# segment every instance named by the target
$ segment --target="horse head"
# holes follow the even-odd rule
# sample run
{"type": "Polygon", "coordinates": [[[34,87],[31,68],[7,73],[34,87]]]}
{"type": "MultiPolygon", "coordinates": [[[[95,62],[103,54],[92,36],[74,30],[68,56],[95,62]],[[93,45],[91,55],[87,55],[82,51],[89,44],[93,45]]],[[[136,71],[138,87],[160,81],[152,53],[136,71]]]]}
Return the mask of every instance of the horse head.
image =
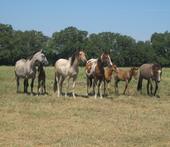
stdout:
{"type": "Polygon", "coordinates": [[[83,51],[79,51],[78,57],[79,59],[80,60],[84,62],[88,61],[87,60],[84,52],[83,51]]]}
{"type": "Polygon", "coordinates": [[[158,82],[160,82],[162,73],[162,67],[158,64],[153,64],[152,69],[153,77],[151,78],[158,82]]]}
{"type": "Polygon", "coordinates": [[[111,67],[114,72],[118,72],[118,68],[116,64],[112,64],[112,66],[111,67]]]}
{"type": "Polygon", "coordinates": [[[138,78],[138,69],[140,68],[136,67],[132,67],[130,70],[132,74],[132,75],[136,81],[138,78]]]}
{"type": "Polygon", "coordinates": [[[103,53],[100,58],[101,58],[102,63],[103,63],[107,66],[111,67],[113,65],[111,61],[110,55],[107,53],[103,53]]]}
{"type": "Polygon", "coordinates": [[[36,65],[43,64],[43,65],[47,65],[48,63],[48,61],[45,55],[42,51],[42,48],[40,51],[35,54],[34,55],[32,58],[36,63],[36,65]]]}

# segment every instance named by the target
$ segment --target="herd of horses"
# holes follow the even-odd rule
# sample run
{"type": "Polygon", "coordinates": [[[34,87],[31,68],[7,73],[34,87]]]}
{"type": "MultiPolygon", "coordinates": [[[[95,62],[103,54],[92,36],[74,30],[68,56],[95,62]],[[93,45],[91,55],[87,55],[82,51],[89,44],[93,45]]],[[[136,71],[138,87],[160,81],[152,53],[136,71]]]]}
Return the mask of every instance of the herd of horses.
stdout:
{"type": "MultiPolygon", "coordinates": [[[[79,64],[81,61],[85,63],[85,72],[87,79],[87,96],[92,95],[96,98],[99,96],[101,98],[104,96],[109,95],[108,89],[108,85],[113,77],[114,77],[114,83],[115,93],[118,94],[118,85],[119,81],[125,81],[125,88],[122,94],[125,94],[129,83],[133,77],[138,80],[137,91],[142,91],[142,83],[143,79],[147,80],[147,94],[151,96],[160,96],[156,95],[158,88],[158,84],[161,79],[162,69],[159,64],[142,64],[139,68],[133,67],[128,70],[118,68],[115,64],[112,63],[111,59],[109,54],[104,52],[96,59],[91,59],[87,60],[84,51],[77,51],[68,59],[60,59],[56,61],[54,68],[54,91],[59,98],[63,94],[67,96],[68,91],[70,78],[73,80],[72,89],[72,95],[75,99],[75,92],[76,80],[78,76],[79,70],[79,64]],[[67,80],[67,86],[64,94],[61,88],[63,88],[63,83],[66,78],[67,80]],[[92,92],[89,94],[89,88],[92,88],[92,92]],[[114,76],[113,75],[114,71],[114,76]]],[[[34,81],[36,77],[36,72],[38,71],[38,82],[37,93],[38,95],[42,94],[46,94],[46,89],[45,84],[46,76],[44,66],[48,65],[48,61],[45,55],[41,49],[30,58],[18,60],[15,65],[15,72],[17,87],[17,93],[19,92],[20,82],[19,82],[21,78],[24,79],[24,93],[28,93],[28,80],[32,78],[31,85],[31,94],[33,94],[34,81]]]]}

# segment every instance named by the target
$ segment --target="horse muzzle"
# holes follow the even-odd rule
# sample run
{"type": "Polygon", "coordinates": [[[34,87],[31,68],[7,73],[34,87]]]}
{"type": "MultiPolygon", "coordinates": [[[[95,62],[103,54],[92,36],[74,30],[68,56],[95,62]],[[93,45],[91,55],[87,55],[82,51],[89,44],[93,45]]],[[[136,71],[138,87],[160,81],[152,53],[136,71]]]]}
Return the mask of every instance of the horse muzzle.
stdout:
{"type": "Polygon", "coordinates": [[[48,63],[49,65],[48,60],[46,60],[42,63],[45,65],[48,65],[48,63]]]}

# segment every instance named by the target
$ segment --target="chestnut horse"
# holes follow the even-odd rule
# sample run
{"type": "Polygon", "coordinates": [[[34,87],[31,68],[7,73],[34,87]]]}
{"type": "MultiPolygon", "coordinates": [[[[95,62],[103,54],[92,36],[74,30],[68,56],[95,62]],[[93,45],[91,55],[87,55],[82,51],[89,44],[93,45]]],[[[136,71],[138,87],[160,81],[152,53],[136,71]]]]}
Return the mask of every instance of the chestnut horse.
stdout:
{"type": "Polygon", "coordinates": [[[160,65],[158,64],[143,64],[140,68],[139,77],[137,89],[139,91],[143,90],[142,89],[142,83],[143,79],[147,80],[148,81],[147,84],[147,94],[152,96],[153,94],[155,97],[158,87],[158,83],[160,82],[162,73],[162,69],[160,65]],[[153,93],[152,89],[153,91],[153,86],[152,82],[155,81],[155,88],[154,93],[153,93]]]}
{"type": "Polygon", "coordinates": [[[117,68],[118,69],[116,65],[114,64],[110,67],[108,67],[108,66],[104,68],[104,75],[105,79],[104,90],[104,94],[105,96],[107,90],[107,96],[109,94],[108,87],[109,83],[111,82],[113,71],[116,72],[117,72],[117,68]]]}
{"type": "Polygon", "coordinates": [[[102,98],[102,94],[101,90],[102,86],[102,80],[104,83],[105,78],[104,77],[104,67],[107,66],[112,66],[112,64],[109,54],[105,53],[104,53],[97,59],[91,59],[87,61],[86,65],[86,69],[87,85],[87,95],[89,94],[88,92],[88,88],[92,86],[93,83],[93,89],[95,96],[96,99],[97,97],[96,86],[97,84],[98,89],[98,93],[100,96],[100,98],[102,98]]]}
{"type": "Polygon", "coordinates": [[[125,94],[128,87],[128,85],[130,82],[133,76],[136,80],[137,79],[138,69],[139,68],[133,67],[132,68],[128,70],[118,69],[116,71],[114,76],[115,84],[115,93],[118,93],[118,85],[119,81],[125,81],[125,88],[123,94],[125,94]]]}

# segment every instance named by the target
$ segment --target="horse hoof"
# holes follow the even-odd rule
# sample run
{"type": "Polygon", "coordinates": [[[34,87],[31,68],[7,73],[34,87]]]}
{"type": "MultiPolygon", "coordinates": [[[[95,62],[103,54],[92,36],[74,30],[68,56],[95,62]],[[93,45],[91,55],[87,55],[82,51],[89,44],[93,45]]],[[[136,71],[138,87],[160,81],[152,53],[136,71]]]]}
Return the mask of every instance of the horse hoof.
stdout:
{"type": "Polygon", "coordinates": [[[160,96],[158,95],[156,95],[156,98],[160,98],[160,96]]]}

